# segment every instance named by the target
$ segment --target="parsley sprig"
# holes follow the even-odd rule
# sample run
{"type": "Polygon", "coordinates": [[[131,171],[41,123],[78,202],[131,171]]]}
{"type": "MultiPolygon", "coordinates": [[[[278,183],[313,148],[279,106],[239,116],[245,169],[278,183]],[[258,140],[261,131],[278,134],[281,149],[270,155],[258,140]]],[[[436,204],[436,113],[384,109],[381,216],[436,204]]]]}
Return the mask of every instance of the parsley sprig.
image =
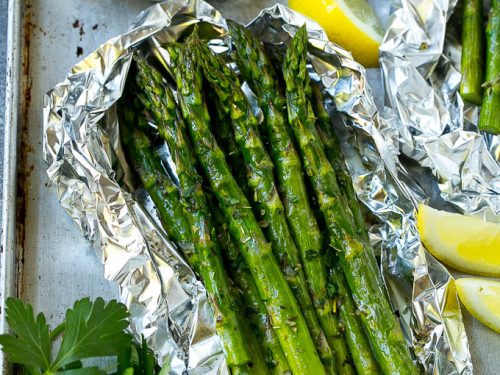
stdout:
{"type": "Polygon", "coordinates": [[[67,310],[65,321],[52,331],[46,322],[44,314],[40,313],[35,317],[32,306],[18,299],[10,298],[6,302],[6,319],[13,334],[0,335],[0,345],[11,363],[21,365],[27,374],[36,375],[95,375],[108,374],[108,372],[95,366],[84,367],[82,360],[86,359],[104,357],[117,357],[117,363],[115,367],[119,373],[134,374],[155,374],[157,370],[152,353],[144,342],[140,348],[132,346],[132,336],[125,330],[129,327],[128,314],[126,306],[114,300],[106,303],[101,297],[92,302],[87,298],[76,301],[72,309],[67,310]],[[61,344],[56,352],[55,341],[62,334],[61,344]]]}

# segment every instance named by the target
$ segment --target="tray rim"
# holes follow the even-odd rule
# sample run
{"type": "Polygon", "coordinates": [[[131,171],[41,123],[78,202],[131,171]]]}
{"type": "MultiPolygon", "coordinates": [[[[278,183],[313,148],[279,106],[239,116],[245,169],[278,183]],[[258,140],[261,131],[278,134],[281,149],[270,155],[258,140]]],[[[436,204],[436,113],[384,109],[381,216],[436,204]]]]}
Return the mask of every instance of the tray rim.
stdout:
{"type": "MultiPolygon", "coordinates": [[[[22,32],[22,20],[21,7],[23,0],[8,0],[8,19],[6,65],[6,83],[5,102],[6,108],[4,122],[4,150],[3,161],[4,165],[2,185],[1,212],[2,228],[0,238],[0,334],[9,331],[5,317],[5,304],[7,298],[17,296],[16,286],[17,282],[16,257],[16,234],[17,168],[18,136],[20,105],[21,77],[20,73],[21,65],[21,52],[23,45],[21,38],[22,32]]],[[[7,363],[4,353],[0,350],[0,373],[5,374],[10,373],[11,368],[7,363]]]]}

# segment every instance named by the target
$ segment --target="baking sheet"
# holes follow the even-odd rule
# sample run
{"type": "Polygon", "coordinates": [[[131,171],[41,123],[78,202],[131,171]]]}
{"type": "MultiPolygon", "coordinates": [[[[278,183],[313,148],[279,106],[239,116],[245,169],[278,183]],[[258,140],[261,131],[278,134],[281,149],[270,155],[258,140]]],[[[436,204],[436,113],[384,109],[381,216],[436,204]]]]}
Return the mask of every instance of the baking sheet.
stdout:
{"type": "MultiPolygon", "coordinates": [[[[11,0],[9,6],[12,27],[9,36],[10,76],[6,130],[6,150],[2,214],[4,221],[2,240],[3,251],[1,255],[2,273],[0,288],[2,303],[7,295],[18,295],[32,304],[37,311],[45,311],[50,325],[60,322],[66,309],[77,299],[86,296],[118,297],[116,288],[101,277],[104,271],[91,246],[81,235],[77,227],[61,207],[46,175],[46,166],[41,157],[41,112],[43,93],[63,79],[71,67],[100,44],[115,35],[125,32],[140,10],[150,4],[144,0],[72,0],[70,7],[65,0],[43,0],[31,1],[11,0]],[[18,271],[15,277],[13,271],[14,259],[18,271]],[[14,12],[18,7],[22,12],[22,18],[14,12]],[[18,131],[20,143],[15,142],[18,131]],[[21,64],[16,63],[18,52],[21,64]],[[16,190],[19,197],[15,201],[16,190]]],[[[499,336],[465,314],[474,365],[476,374],[494,374],[500,362],[493,354],[500,352],[499,336]]],[[[254,17],[259,10],[276,2],[263,0],[255,1],[250,0],[228,1],[210,1],[230,18],[246,21],[254,17]]],[[[381,93],[380,78],[376,70],[369,73],[375,93],[381,93]]],[[[378,0],[378,9],[382,13],[388,9],[386,2],[378,0]]]]}

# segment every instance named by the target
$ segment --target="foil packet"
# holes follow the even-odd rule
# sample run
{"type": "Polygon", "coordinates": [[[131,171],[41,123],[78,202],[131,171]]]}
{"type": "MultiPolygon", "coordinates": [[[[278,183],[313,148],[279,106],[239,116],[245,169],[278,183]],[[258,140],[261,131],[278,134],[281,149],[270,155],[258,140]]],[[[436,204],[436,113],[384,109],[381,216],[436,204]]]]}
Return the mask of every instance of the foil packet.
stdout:
{"type": "MultiPolygon", "coordinates": [[[[121,145],[115,104],[122,93],[133,53],[139,50],[153,55],[168,66],[168,54],[160,45],[180,39],[194,24],[202,22],[201,37],[211,38],[210,46],[217,53],[230,53],[225,18],[204,0],[176,0],[153,5],[140,14],[129,32],[111,39],[72,68],[66,79],[46,94],[43,114],[44,156],[48,164],[48,175],[56,187],[60,202],[88,239],[93,241],[96,253],[104,265],[104,276],[119,285],[123,302],[129,307],[132,332],[138,337],[143,336],[161,364],[168,367],[170,374],[228,374],[221,343],[215,332],[214,315],[204,288],[160,226],[151,202],[144,190],[135,188],[121,145]]],[[[466,335],[452,277],[421,245],[416,227],[414,212],[416,204],[425,198],[425,193],[410,181],[408,174],[398,159],[397,149],[387,136],[387,124],[380,120],[363,67],[354,61],[349,53],[328,41],[326,34],[318,25],[284,6],[278,4],[261,12],[248,26],[255,35],[265,42],[271,52],[279,57],[297,29],[305,23],[309,33],[309,71],[313,80],[320,83],[325,94],[325,104],[333,119],[333,125],[339,135],[358,197],[375,223],[370,229],[372,244],[380,257],[381,269],[388,292],[406,338],[414,353],[415,359],[428,374],[473,374],[466,335]]]]}
{"type": "Polygon", "coordinates": [[[475,215],[494,222],[500,222],[500,137],[480,132],[477,127],[479,110],[477,106],[463,102],[459,92],[461,77],[460,69],[461,47],[456,37],[462,32],[457,26],[461,25],[460,11],[454,13],[457,0],[402,0],[397,4],[380,49],[380,61],[385,89],[385,105],[384,114],[387,129],[401,153],[415,160],[423,167],[430,168],[437,181],[441,196],[444,200],[453,204],[457,210],[469,215],[475,215]]]}

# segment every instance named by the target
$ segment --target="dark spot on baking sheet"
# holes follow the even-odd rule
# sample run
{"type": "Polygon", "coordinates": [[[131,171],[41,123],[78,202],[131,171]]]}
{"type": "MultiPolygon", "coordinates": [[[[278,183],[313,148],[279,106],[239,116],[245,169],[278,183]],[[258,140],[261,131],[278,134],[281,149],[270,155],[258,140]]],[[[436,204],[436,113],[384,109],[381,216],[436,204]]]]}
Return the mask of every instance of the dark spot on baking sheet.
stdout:
{"type": "Polygon", "coordinates": [[[98,29],[98,24],[96,24],[92,26],[92,30],[94,30],[94,31],[98,29]]]}
{"type": "Polygon", "coordinates": [[[84,24],[82,23],[79,29],[79,32],[80,40],[82,40],[82,37],[85,33],[83,26],[84,28],[84,24]]]}
{"type": "Polygon", "coordinates": [[[78,19],[74,21],[72,25],[75,29],[80,27],[80,23],[78,19]]]}
{"type": "Polygon", "coordinates": [[[83,53],[83,48],[79,46],[78,45],[76,52],[76,56],[78,57],[82,55],[83,53]]]}

